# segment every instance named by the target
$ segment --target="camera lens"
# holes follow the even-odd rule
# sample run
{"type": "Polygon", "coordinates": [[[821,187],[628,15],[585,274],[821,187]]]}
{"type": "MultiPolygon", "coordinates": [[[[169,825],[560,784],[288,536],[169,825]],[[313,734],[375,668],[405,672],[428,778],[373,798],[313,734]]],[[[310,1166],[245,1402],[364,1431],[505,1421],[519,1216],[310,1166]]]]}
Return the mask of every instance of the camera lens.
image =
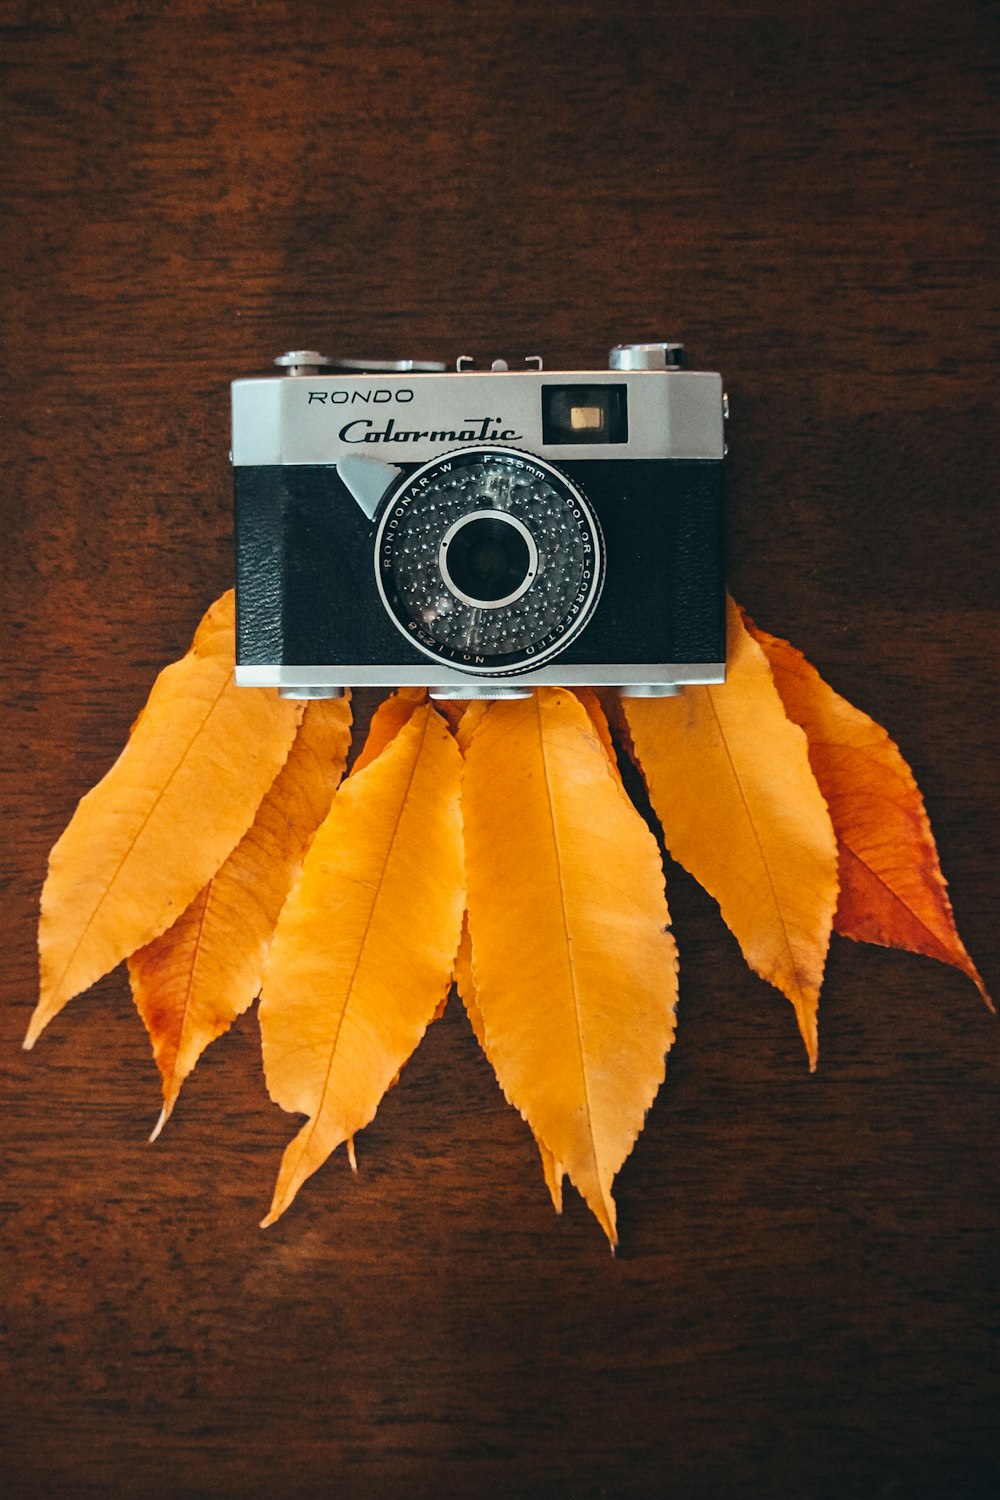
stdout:
{"type": "Polygon", "coordinates": [[[604,581],[600,527],[580,491],[559,471],[535,456],[503,447],[472,445],[422,465],[406,477],[383,510],[376,538],[375,565],[380,596],[392,621],[419,651],[439,661],[475,673],[498,674],[527,671],[562,651],[589,620],[604,581]]]}
{"type": "Polygon", "coordinates": [[[446,533],[442,541],[439,558],[442,575],[457,597],[465,602],[482,607],[496,607],[500,604],[511,602],[522,593],[533,577],[537,563],[537,552],[524,526],[503,511],[476,513],[455,523],[446,533]]]}

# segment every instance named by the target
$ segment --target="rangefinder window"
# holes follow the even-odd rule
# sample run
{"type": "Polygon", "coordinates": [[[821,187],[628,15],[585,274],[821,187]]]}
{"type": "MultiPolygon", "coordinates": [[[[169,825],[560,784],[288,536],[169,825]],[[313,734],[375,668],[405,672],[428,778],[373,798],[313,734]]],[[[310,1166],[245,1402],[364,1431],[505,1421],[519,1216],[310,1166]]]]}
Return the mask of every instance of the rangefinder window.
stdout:
{"type": "Polygon", "coordinates": [[[542,389],[543,440],[548,444],[601,444],[624,443],[628,441],[627,390],[623,384],[605,386],[547,386],[542,389]]]}

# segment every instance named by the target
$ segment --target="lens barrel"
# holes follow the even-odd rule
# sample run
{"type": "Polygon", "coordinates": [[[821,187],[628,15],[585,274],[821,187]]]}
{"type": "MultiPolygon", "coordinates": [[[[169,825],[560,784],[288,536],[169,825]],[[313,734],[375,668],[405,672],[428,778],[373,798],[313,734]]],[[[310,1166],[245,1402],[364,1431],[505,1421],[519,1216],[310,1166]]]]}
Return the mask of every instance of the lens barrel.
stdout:
{"type": "Polygon", "coordinates": [[[417,649],[437,660],[479,674],[505,674],[528,670],[564,649],[590,618],[603,582],[603,549],[598,521],[578,488],[564,475],[536,456],[505,447],[473,445],[425,464],[404,479],[385,505],[376,537],[376,572],[380,596],[392,620],[417,649]]]}

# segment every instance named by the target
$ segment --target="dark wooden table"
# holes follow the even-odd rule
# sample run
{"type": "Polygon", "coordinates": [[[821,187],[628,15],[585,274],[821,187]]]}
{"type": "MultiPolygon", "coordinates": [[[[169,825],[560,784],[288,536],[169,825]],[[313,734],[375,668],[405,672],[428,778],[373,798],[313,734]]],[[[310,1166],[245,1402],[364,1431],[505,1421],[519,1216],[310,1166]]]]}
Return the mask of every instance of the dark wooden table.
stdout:
{"type": "Polygon", "coordinates": [[[3,130],[3,892],[0,1482],[7,1496],[256,1497],[382,1496],[974,1497],[998,1494],[998,1028],[965,978],[931,961],[834,941],[821,1013],[823,1062],[810,1078],[786,1001],[749,974],[710,900],[676,869],[668,887],[682,958],[681,1028],[665,1087],[618,1185],[622,1250],[616,1262],[575,1194],[560,1221],[549,1208],[528,1131],[504,1102],[454,1002],[360,1141],[357,1181],[340,1153],[266,1235],[256,1229],[292,1122],[266,1100],[251,1015],[203,1059],[161,1141],[148,1146],[159,1087],[122,970],[65,1010],[30,1057],[18,1050],[37,984],[33,924],[47,853],[76,803],[115,756],[159,666],[184,650],[200,611],[231,582],[227,385],[290,346],[411,357],[540,350],[554,367],[598,362],[622,339],[683,337],[695,365],[724,371],[731,396],[731,586],[762,625],[793,638],[838,689],[886,725],[909,757],[927,798],[962,935],[997,991],[997,381],[995,112],[997,12],[975,0],[860,3],[416,0],[415,4],[6,0],[0,6],[6,121],[3,130]]]}

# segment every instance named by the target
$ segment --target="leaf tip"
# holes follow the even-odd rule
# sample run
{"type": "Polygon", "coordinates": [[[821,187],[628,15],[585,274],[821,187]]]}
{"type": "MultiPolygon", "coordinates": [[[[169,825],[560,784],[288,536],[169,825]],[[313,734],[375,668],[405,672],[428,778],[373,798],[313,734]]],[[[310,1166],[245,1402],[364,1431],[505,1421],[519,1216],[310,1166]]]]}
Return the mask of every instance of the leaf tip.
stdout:
{"type": "Polygon", "coordinates": [[[51,1017],[43,1013],[39,1004],[31,1018],[22,1043],[23,1050],[31,1051],[51,1017]]]}
{"type": "Polygon", "coordinates": [[[284,1214],[294,1196],[294,1192],[290,1195],[286,1192],[282,1192],[280,1182],[275,1190],[270,1207],[266,1215],[259,1223],[259,1229],[266,1229],[278,1221],[284,1214]]]}
{"type": "Polygon", "coordinates": [[[796,1004],[795,1009],[800,1035],[806,1050],[810,1075],[815,1073],[818,1065],[819,1051],[818,1026],[818,1004],[806,1005],[796,1004]]]}
{"type": "Polygon", "coordinates": [[[346,1148],[350,1167],[353,1175],[358,1176],[358,1167],[354,1143],[354,1135],[347,1137],[346,1148]]]}
{"type": "Polygon", "coordinates": [[[153,1130],[148,1139],[150,1144],[156,1141],[160,1135],[169,1117],[169,1112],[166,1104],[162,1109],[153,1130]]]}
{"type": "Polygon", "coordinates": [[[997,1016],[997,1008],[986,988],[985,984],[974,964],[970,959],[966,973],[976,986],[987,1008],[993,1016],[997,1016]]]}
{"type": "Polygon", "coordinates": [[[589,1196],[584,1195],[588,1205],[600,1224],[607,1237],[612,1255],[615,1255],[618,1242],[616,1205],[610,1191],[602,1189],[599,1203],[592,1202],[589,1196]]]}

